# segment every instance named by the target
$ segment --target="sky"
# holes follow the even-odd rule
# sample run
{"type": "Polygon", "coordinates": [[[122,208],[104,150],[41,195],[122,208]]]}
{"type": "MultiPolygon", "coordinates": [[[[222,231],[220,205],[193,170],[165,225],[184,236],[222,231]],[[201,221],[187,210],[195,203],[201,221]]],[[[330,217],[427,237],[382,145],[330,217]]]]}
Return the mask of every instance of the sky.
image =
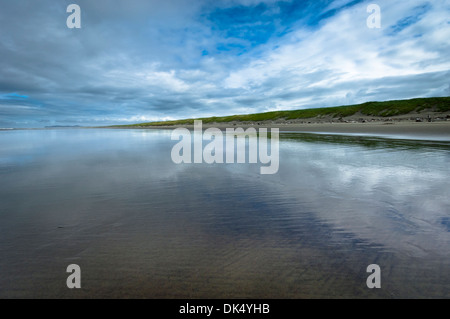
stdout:
{"type": "Polygon", "coordinates": [[[96,125],[127,124],[153,121],[311,108],[420,97],[450,96],[450,0],[371,0],[285,0],[94,0],[0,0],[0,127],[40,127],[58,125],[96,125]],[[81,28],[67,28],[68,4],[78,4],[81,10],[81,28]],[[381,28],[369,28],[366,21],[372,13],[366,9],[373,2],[381,9],[381,28]]]}

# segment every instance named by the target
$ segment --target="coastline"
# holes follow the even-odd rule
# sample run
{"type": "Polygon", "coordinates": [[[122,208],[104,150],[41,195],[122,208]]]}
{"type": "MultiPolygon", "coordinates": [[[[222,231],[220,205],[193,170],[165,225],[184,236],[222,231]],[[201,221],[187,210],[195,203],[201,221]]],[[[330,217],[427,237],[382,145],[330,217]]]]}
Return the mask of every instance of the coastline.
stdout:
{"type": "MultiPolygon", "coordinates": [[[[258,128],[266,128],[269,130],[272,128],[278,128],[280,132],[330,134],[339,134],[385,136],[393,135],[411,138],[436,138],[450,141],[450,121],[428,122],[393,121],[391,122],[361,123],[279,123],[268,124],[264,123],[245,123],[239,122],[217,123],[203,123],[202,128],[205,129],[214,127],[223,130],[240,127],[246,129],[250,127],[258,128]]],[[[179,127],[190,129],[194,129],[194,125],[169,125],[165,126],[125,126],[116,128],[131,129],[165,129],[172,130],[179,127]]]]}

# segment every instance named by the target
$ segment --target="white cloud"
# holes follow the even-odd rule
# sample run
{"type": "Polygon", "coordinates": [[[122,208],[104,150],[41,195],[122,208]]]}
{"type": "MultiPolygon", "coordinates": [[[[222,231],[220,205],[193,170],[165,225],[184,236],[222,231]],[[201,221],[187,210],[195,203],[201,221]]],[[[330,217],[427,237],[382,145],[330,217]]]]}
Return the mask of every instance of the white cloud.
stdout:
{"type": "Polygon", "coordinates": [[[171,91],[182,92],[189,90],[189,85],[183,81],[177,78],[174,70],[170,70],[169,72],[152,72],[145,74],[145,78],[149,85],[155,85],[159,86],[164,89],[171,91]]]}
{"type": "MultiPolygon", "coordinates": [[[[289,77],[289,84],[283,83],[283,92],[297,92],[300,98],[305,88],[322,88],[328,92],[327,105],[336,104],[335,96],[344,94],[339,90],[339,84],[347,83],[348,91],[358,87],[358,81],[376,80],[388,77],[410,76],[450,70],[449,47],[448,41],[443,41],[450,32],[450,27],[447,22],[448,16],[442,14],[443,9],[441,5],[435,5],[417,24],[406,28],[398,34],[390,36],[388,29],[403,17],[402,12],[412,12],[417,5],[425,2],[405,2],[379,1],[383,16],[383,28],[379,30],[367,28],[365,24],[367,16],[364,3],[341,12],[329,19],[323,27],[311,33],[300,30],[293,34],[276,50],[268,50],[262,58],[252,61],[246,66],[230,73],[223,83],[225,87],[243,89],[247,92],[263,89],[268,90],[268,98],[279,96],[279,87],[267,87],[262,84],[272,79],[279,82],[289,77]],[[313,75],[321,71],[324,75],[318,79],[313,75]],[[419,30],[423,36],[416,36],[419,30]]],[[[283,103],[288,108],[291,104],[291,100],[283,103]]],[[[318,98],[311,95],[311,100],[318,98]]]]}
{"type": "Polygon", "coordinates": [[[331,3],[326,7],[325,8],[322,12],[323,13],[327,12],[331,10],[338,9],[348,4],[349,4],[355,0],[336,0],[331,3]]]}

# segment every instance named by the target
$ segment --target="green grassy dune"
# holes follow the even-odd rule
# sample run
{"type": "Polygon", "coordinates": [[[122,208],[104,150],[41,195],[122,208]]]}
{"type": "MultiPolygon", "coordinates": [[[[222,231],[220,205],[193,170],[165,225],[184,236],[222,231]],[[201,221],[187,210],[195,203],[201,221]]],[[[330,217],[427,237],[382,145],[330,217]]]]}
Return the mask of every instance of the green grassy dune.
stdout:
{"type": "Polygon", "coordinates": [[[424,110],[430,110],[436,112],[446,112],[450,111],[450,97],[437,97],[435,98],[421,98],[406,100],[400,100],[380,102],[367,102],[363,104],[321,108],[308,109],[288,111],[280,111],[243,115],[238,115],[219,117],[215,117],[192,119],[185,119],[172,121],[154,122],[129,125],[122,125],[127,127],[134,126],[153,126],[184,125],[193,124],[194,120],[201,120],[205,123],[224,123],[236,121],[239,122],[258,122],[281,119],[290,120],[315,118],[325,116],[330,116],[336,118],[352,116],[358,113],[369,116],[380,117],[389,117],[408,114],[414,112],[420,112],[424,110]]]}

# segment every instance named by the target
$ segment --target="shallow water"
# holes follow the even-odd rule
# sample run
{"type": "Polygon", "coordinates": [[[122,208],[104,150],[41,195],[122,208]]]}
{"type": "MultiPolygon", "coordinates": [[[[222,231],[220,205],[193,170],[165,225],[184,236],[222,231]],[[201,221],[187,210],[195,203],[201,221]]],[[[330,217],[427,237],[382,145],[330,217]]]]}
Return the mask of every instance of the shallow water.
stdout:
{"type": "Polygon", "coordinates": [[[0,132],[0,297],[74,298],[89,297],[204,298],[450,298],[450,142],[411,141],[365,137],[281,133],[279,173],[272,175],[260,175],[260,164],[173,164],[170,155],[175,142],[170,139],[171,131],[153,130],[57,129],[53,130],[17,130],[0,132]],[[77,263],[81,268],[82,289],[69,290],[66,285],[66,266],[77,263]],[[381,269],[381,289],[368,289],[366,267],[377,263],[381,269]]]}

